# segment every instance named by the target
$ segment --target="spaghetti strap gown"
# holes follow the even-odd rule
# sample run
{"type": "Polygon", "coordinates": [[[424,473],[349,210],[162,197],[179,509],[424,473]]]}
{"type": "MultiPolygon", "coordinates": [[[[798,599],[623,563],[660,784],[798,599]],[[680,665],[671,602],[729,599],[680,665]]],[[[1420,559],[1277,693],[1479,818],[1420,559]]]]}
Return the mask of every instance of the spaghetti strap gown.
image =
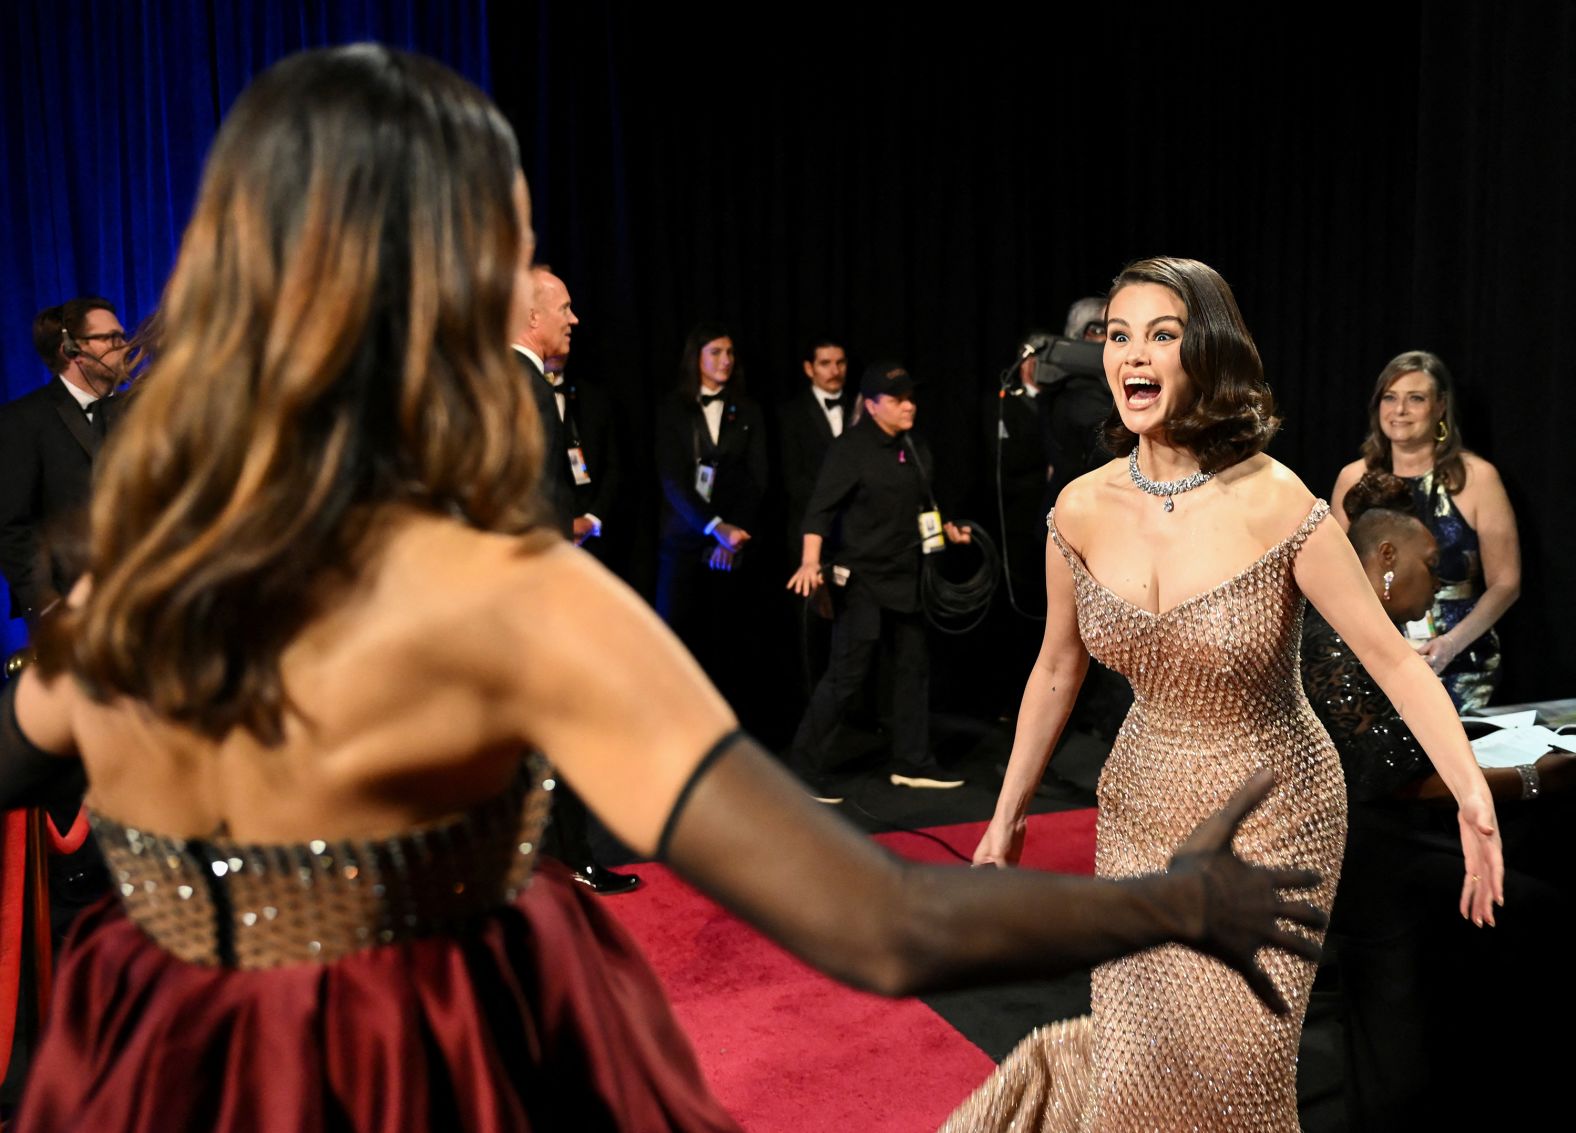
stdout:
{"type": "MultiPolygon", "coordinates": [[[[1133,606],[1097,581],[1047,518],[1051,537],[1072,568],[1080,636],[1094,658],[1128,676],[1136,696],[1099,781],[1096,874],[1116,878],[1165,869],[1171,855],[1198,823],[1222,806],[1253,771],[1268,766],[1277,776],[1273,793],[1242,823],[1233,843],[1240,857],[1260,865],[1317,869],[1323,882],[1303,895],[1328,913],[1338,879],[1346,831],[1345,788],[1338,755],[1304,695],[1298,666],[1304,600],[1291,571],[1300,546],[1329,510],[1318,500],[1298,529],[1234,577],[1157,615],[1133,606]]],[[[1263,950],[1260,961],[1291,1008],[1279,1018],[1262,1006],[1241,977],[1218,961],[1178,945],[1166,945],[1099,966],[1092,975],[1092,1015],[1043,1027],[1031,1034],[943,1127],[946,1133],[1150,1130],[1294,1130],[1298,1128],[1295,1075],[1299,1040],[1316,965],[1283,952],[1263,950]]]]}
{"type": "Polygon", "coordinates": [[[254,1133],[533,1133],[549,1130],[738,1132],[738,1126],[711,1096],[656,978],[627,934],[557,862],[536,857],[553,783],[544,760],[532,758],[511,790],[452,820],[374,840],[262,845],[168,837],[95,816],[92,822],[117,892],[81,916],[68,941],[42,1046],[20,1108],[19,1133],[177,1133],[221,1130],[254,1133]]]}

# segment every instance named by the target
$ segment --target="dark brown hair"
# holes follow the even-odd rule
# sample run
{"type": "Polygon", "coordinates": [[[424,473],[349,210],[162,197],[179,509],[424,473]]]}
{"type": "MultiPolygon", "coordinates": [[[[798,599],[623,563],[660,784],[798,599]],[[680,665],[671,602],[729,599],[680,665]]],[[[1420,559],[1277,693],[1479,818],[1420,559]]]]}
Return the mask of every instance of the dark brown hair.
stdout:
{"type": "Polygon", "coordinates": [[[1465,450],[1456,418],[1452,378],[1448,369],[1439,357],[1427,351],[1407,351],[1391,359],[1379,374],[1369,402],[1369,432],[1362,445],[1361,456],[1369,469],[1392,470],[1391,441],[1382,431],[1379,415],[1383,395],[1398,378],[1408,373],[1422,372],[1432,380],[1436,397],[1443,405],[1442,420],[1446,428],[1445,440],[1435,442],[1434,465],[1448,493],[1455,494],[1465,486],[1466,470],[1462,455],[1465,450]]]}
{"type": "Polygon", "coordinates": [[[1406,482],[1387,471],[1372,469],[1363,475],[1344,497],[1342,505],[1349,521],[1348,536],[1360,558],[1365,559],[1386,539],[1393,541],[1402,535],[1428,534],[1428,530],[1417,514],[1416,503],[1412,490],[1406,482]]]}
{"type": "MultiPolygon", "coordinates": [[[[1180,349],[1182,367],[1196,390],[1193,404],[1165,425],[1170,442],[1191,451],[1205,472],[1219,472],[1263,450],[1279,427],[1272,395],[1264,380],[1261,360],[1228,284],[1214,269],[1196,260],[1160,257],[1131,262],[1116,277],[1107,296],[1107,305],[1122,288],[1139,283],[1159,284],[1173,292],[1185,307],[1186,321],[1180,349]]],[[[1114,407],[1104,426],[1104,444],[1115,455],[1127,455],[1138,441],[1114,407]]]]}
{"type": "Polygon", "coordinates": [[[52,374],[59,375],[70,361],[63,352],[66,332],[75,338],[84,333],[84,324],[87,314],[95,310],[105,310],[114,315],[118,314],[114,306],[106,299],[96,296],[82,296],[40,311],[34,321],[32,331],[34,348],[52,374]]]}
{"type": "Polygon", "coordinates": [[[177,262],[142,347],[150,364],[105,451],[92,503],[89,564],[95,582],[86,603],[45,630],[44,665],[70,666],[93,696],[139,698],[157,713],[217,738],[238,725],[277,741],[288,702],[278,666],[283,648],[362,561],[379,505],[398,504],[456,517],[480,529],[518,534],[533,526],[540,447],[535,410],[506,347],[508,315],[522,233],[512,194],[520,165],[512,131],[484,94],[436,62],[374,45],[300,53],[270,68],[238,99],[216,139],[177,262]]]}
{"type": "Polygon", "coordinates": [[[693,399],[700,395],[700,353],[706,344],[721,338],[728,338],[735,343],[735,362],[726,388],[735,393],[743,393],[745,388],[743,368],[738,358],[737,338],[726,324],[719,322],[702,322],[693,327],[686,338],[678,369],[677,388],[682,395],[693,399]]]}

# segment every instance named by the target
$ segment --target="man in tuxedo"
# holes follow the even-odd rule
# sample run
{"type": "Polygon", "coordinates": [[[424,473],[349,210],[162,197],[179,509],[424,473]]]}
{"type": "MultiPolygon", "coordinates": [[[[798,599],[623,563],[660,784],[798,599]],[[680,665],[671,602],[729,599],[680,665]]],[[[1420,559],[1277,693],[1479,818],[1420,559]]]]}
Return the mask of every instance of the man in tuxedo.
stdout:
{"type": "MultiPolygon", "coordinates": [[[[580,399],[571,397],[559,372],[550,376],[546,361],[568,359],[573,328],[579,324],[565,283],[544,266],[531,269],[529,287],[518,287],[512,316],[511,343],[521,362],[541,419],[544,441],[541,493],[548,506],[550,519],[562,535],[578,544],[601,533],[600,514],[582,510],[576,492],[597,482],[602,470],[588,463],[574,412],[580,399]]],[[[555,793],[553,820],[543,850],[570,866],[576,879],[601,895],[623,894],[638,887],[641,878],[608,870],[595,861],[589,838],[589,817],[583,802],[562,783],[555,793]]]]}
{"type": "MultiPolygon", "coordinates": [[[[94,463],[120,406],[110,398],[127,378],[125,331],[112,305],[105,299],[86,295],[40,311],[33,322],[33,345],[52,376],[44,386],[0,407],[0,567],[10,591],[10,617],[23,617],[31,624],[70,589],[80,569],[79,556],[66,553],[67,529],[78,522],[89,500],[94,463]]],[[[32,853],[40,853],[46,864],[50,939],[57,952],[77,914],[109,891],[109,879],[95,842],[89,836],[70,852],[48,850],[49,838],[42,832],[29,850],[5,866],[29,877],[17,905],[33,907],[32,853]]],[[[86,827],[79,794],[66,792],[41,809],[41,821],[67,840],[86,827]]],[[[28,1034],[42,1022],[25,1009],[33,996],[25,990],[18,1000],[19,1049],[28,1047],[28,1034]]],[[[26,948],[22,979],[28,983],[38,978],[26,948]]],[[[9,1087],[25,1069],[26,1057],[14,1057],[9,1087]]]]}
{"type": "Polygon", "coordinates": [[[567,462],[573,481],[571,531],[574,541],[605,563],[604,522],[614,514],[621,476],[621,463],[611,402],[599,387],[576,380],[566,372],[567,355],[556,355],[545,358],[546,378],[553,390],[567,447],[567,462]]]}
{"type": "MultiPolygon", "coordinates": [[[[806,384],[779,407],[779,461],[786,498],[787,536],[785,546],[794,566],[798,565],[803,517],[828,448],[854,421],[854,400],[847,384],[848,360],[843,345],[826,337],[808,340],[801,362],[806,384]]],[[[807,698],[825,668],[830,646],[832,607],[829,593],[824,589],[792,607],[793,638],[797,643],[803,694],[807,698]]]]}
{"type": "Polygon", "coordinates": [[[780,407],[780,461],[788,507],[788,546],[797,564],[802,520],[824,457],[833,440],[852,424],[854,402],[847,384],[848,360],[843,346],[828,338],[810,341],[801,362],[807,385],[780,407]]]}
{"type": "Polygon", "coordinates": [[[0,567],[10,591],[10,616],[33,620],[71,586],[73,572],[65,557],[45,546],[88,502],[94,461],[115,418],[116,404],[110,400],[127,376],[125,331],[112,305],[102,298],[87,296],[42,310],[33,321],[33,345],[53,377],[45,386],[0,407],[0,567]]]}

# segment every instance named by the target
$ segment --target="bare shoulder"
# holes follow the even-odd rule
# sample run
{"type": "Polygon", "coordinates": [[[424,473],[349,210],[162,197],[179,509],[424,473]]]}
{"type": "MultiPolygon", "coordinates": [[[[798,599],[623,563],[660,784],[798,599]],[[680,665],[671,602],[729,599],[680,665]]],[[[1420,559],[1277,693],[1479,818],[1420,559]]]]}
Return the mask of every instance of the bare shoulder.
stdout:
{"type": "Polygon", "coordinates": [[[1461,457],[1466,473],[1466,483],[1464,491],[1475,487],[1498,486],[1503,482],[1495,466],[1484,458],[1469,450],[1462,450],[1461,457]]]}
{"type": "Polygon", "coordinates": [[[1268,547],[1278,544],[1305,521],[1313,509],[1316,498],[1295,473],[1274,459],[1260,452],[1217,475],[1224,493],[1241,515],[1244,523],[1256,540],[1268,547]]]}
{"type": "Polygon", "coordinates": [[[1058,533],[1075,548],[1083,546],[1091,529],[1112,506],[1121,506],[1120,490],[1129,482],[1125,458],[1116,458],[1070,482],[1060,491],[1055,504],[1055,522],[1058,533]]]}

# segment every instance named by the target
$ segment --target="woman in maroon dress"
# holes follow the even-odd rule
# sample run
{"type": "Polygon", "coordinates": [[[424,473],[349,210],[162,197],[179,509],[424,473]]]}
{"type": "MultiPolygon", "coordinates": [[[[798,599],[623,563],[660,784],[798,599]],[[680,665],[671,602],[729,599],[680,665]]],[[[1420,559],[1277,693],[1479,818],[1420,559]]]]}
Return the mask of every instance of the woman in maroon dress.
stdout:
{"type": "Polygon", "coordinates": [[[622,931],[535,849],[559,772],[623,841],[678,871],[824,971],[884,993],[1053,973],[1168,940],[1224,957],[1273,1003],[1256,948],[1311,949],[1276,920],[1323,923],[1317,912],[1279,896],[1311,875],[1245,865],[1228,850],[1234,825],[1270,787],[1260,775],[1183,847],[1167,873],[1123,882],[917,868],[895,861],[813,802],[753,743],[662,624],[590,558],[536,525],[537,422],[505,338],[511,304],[530,301],[530,208],[510,128],[481,93],[435,63],[373,46],[296,55],[269,70],[238,101],[214,145],[193,218],[145,348],[150,363],[102,465],[90,519],[89,576],[39,641],[39,662],[0,696],[0,806],[17,806],[81,771],[117,893],[83,916],[60,969],[52,1015],[20,1118],[21,1130],[728,1129],[647,966],[622,931]]]}

